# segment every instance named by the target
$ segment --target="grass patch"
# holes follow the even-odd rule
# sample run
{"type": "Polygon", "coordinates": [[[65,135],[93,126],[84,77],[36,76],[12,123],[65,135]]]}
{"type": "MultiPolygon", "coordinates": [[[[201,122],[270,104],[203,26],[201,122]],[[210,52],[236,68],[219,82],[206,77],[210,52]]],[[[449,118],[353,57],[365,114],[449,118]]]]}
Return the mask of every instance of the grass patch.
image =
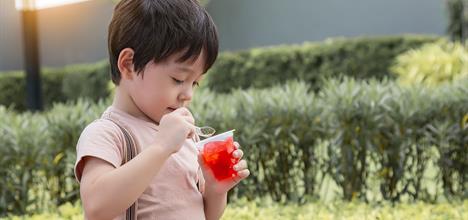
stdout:
{"type": "MultiPolygon", "coordinates": [[[[402,203],[392,204],[388,203],[374,204],[368,204],[360,202],[346,202],[336,201],[327,203],[319,202],[308,203],[303,205],[278,203],[265,199],[254,201],[248,201],[241,199],[230,204],[224,213],[223,220],[275,220],[292,219],[296,220],[327,219],[359,220],[364,219],[377,219],[381,220],[406,219],[420,220],[443,219],[457,220],[468,219],[468,199],[462,202],[450,203],[442,203],[432,204],[420,202],[414,203],[402,203]]],[[[32,219],[36,220],[61,219],[68,220],[83,219],[82,209],[79,203],[73,205],[68,203],[51,212],[25,216],[10,216],[6,218],[0,218],[3,220],[9,220],[32,219]]]]}

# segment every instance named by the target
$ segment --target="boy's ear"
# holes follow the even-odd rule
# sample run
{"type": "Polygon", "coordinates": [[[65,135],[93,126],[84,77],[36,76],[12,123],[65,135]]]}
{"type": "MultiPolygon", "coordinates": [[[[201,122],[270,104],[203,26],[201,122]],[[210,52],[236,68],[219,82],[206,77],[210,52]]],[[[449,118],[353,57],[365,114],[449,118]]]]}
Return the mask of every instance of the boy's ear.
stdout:
{"type": "Polygon", "coordinates": [[[133,49],[129,48],[124,48],[120,53],[118,58],[117,65],[119,70],[121,74],[121,78],[124,79],[132,79],[134,75],[133,76],[134,70],[134,66],[133,61],[134,53],[133,49]]]}

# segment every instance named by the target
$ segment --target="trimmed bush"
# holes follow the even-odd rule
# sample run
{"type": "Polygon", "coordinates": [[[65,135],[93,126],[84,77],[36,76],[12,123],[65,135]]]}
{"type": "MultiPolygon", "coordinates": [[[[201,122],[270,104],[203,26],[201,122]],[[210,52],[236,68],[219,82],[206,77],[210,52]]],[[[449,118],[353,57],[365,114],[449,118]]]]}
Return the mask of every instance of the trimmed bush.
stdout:
{"type": "Polygon", "coordinates": [[[0,74],[0,105],[6,106],[10,106],[18,110],[22,110],[26,109],[26,85],[23,73],[18,71],[14,71],[0,74]]]}
{"type": "Polygon", "coordinates": [[[391,37],[382,37],[346,39],[331,39],[324,42],[312,43],[305,43],[301,45],[278,46],[266,48],[259,48],[238,52],[228,52],[222,53],[208,75],[209,87],[215,92],[228,92],[236,88],[263,88],[284,83],[286,80],[299,79],[309,83],[314,91],[318,90],[321,86],[323,78],[335,77],[344,75],[358,79],[365,79],[374,78],[381,79],[386,77],[393,78],[393,75],[389,74],[389,68],[396,56],[410,49],[418,48],[427,43],[434,42],[438,38],[425,36],[395,36],[391,37]]]}
{"type": "MultiPolygon", "coordinates": [[[[333,39],[321,42],[266,48],[257,48],[246,51],[236,52],[223,52],[207,76],[206,86],[217,92],[228,92],[235,88],[264,88],[283,83],[288,80],[295,79],[301,79],[310,84],[312,89],[316,91],[321,87],[322,79],[344,75],[360,79],[394,77],[388,74],[388,68],[398,54],[413,48],[417,48],[426,43],[434,41],[438,38],[425,36],[397,36],[393,37],[358,38],[354,39],[333,39]]],[[[106,60],[95,64],[76,65],[58,69],[45,69],[42,75],[42,88],[45,107],[51,107],[53,102],[62,102],[70,100],[75,100],[79,97],[88,98],[95,101],[109,95],[107,84],[110,80],[109,73],[110,69],[106,60]]],[[[21,72],[0,73],[0,105],[8,106],[13,105],[15,109],[22,111],[26,110],[25,91],[25,82],[21,72]]]]}
{"type": "MultiPolygon", "coordinates": [[[[351,79],[327,81],[320,93],[314,94],[306,83],[288,83],[284,86],[261,90],[236,91],[231,94],[216,94],[206,90],[198,91],[191,109],[198,123],[212,126],[220,132],[236,128],[235,138],[242,146],[252,174],[230,193],[230,199],[268,197],[275,201],[305,202],[310,199],[327,197],[322,193],[327,187],[338,198],[372,201],[401,201],[416,200],[431,201],[467,199],[467,172],[468,166],[466,158],[468,136],[468,89],[463,81],[442,85],[435,90],[422,87],[406,88],[389,81],[358,82],[351,79]]],[[[75,146],[79,135],[85,126],[99,116],[110,102],[101,102],[97,105],[87,101],[80,101],[75,105],[56,105],[51,111],[40,114],[18,114],[0,107],[0,154],[4,155],[0,160],[0,191],[0,213],[33,213],[51,205],[55,206],[78,199],[78,188],[72,172],[75,158],[75,146]]]]}
{"type": "Polygon", "coordinates": [[[79,98],[89,98],[94,101],[98,101],[99,99],[108,97],[109,93],[108,86],[110,79],[109,75],[110,73],[110,67],[106,60],[98,63],[86,65],[77,65],[67,67],[63,70],[68,73],[64,75],[64,78],[61,91],[67,100],[76,100],[79,98]]]}
{"type": "MultiPolygon", "coordinates": [[[[43,99],[44,107],[49,108],[56,102],[63,102],[76,100],[79,98],[84,98],[96,101],[109,95],[109,91],[106,86],[110,80],[109,75],[109,65],[104,61],[93,64],[79,65],[68,66],[60,69],[44,69],[41,76],[43,99]]],[[[2,92],[0,94],[0,105],[10,106],[19,111],[23,111],[27,109],[26,102],[26,83],[23,72],[19,71],[11,71],[13,72],[0,73],[0,88],[2,92]]]]}

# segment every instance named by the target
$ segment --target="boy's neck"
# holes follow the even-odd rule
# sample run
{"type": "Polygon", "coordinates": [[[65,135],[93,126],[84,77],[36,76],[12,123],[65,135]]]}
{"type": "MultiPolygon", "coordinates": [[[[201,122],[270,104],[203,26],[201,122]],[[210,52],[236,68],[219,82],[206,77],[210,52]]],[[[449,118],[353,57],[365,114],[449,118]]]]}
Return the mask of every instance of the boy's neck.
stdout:
{"type": "Polygon", "coordinates": [[[154,123],[158,124],[158,123],[152,120],[138,108],[128,93],[125,92],[121,87],[117,86],[115,88],[115,93],[112,105],[113,107],[133,116],[140,119],[154,123]]]}

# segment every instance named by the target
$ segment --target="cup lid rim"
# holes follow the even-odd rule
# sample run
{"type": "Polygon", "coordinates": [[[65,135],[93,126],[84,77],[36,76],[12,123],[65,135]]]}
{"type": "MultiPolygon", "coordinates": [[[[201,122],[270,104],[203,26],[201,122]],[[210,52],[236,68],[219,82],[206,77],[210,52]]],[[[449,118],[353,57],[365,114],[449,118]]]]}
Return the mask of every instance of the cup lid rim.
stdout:
{"type": "Polygon", "coordinates": [[[210,141],[214,141],[224,139],[229,136],[233,136],[233,132],[236,130],[234,129],[227,131],[216,135],[202,140],[196,143],[196,144],[198,148],[202,148],[204,144],[210,142],[210,141]]]}

